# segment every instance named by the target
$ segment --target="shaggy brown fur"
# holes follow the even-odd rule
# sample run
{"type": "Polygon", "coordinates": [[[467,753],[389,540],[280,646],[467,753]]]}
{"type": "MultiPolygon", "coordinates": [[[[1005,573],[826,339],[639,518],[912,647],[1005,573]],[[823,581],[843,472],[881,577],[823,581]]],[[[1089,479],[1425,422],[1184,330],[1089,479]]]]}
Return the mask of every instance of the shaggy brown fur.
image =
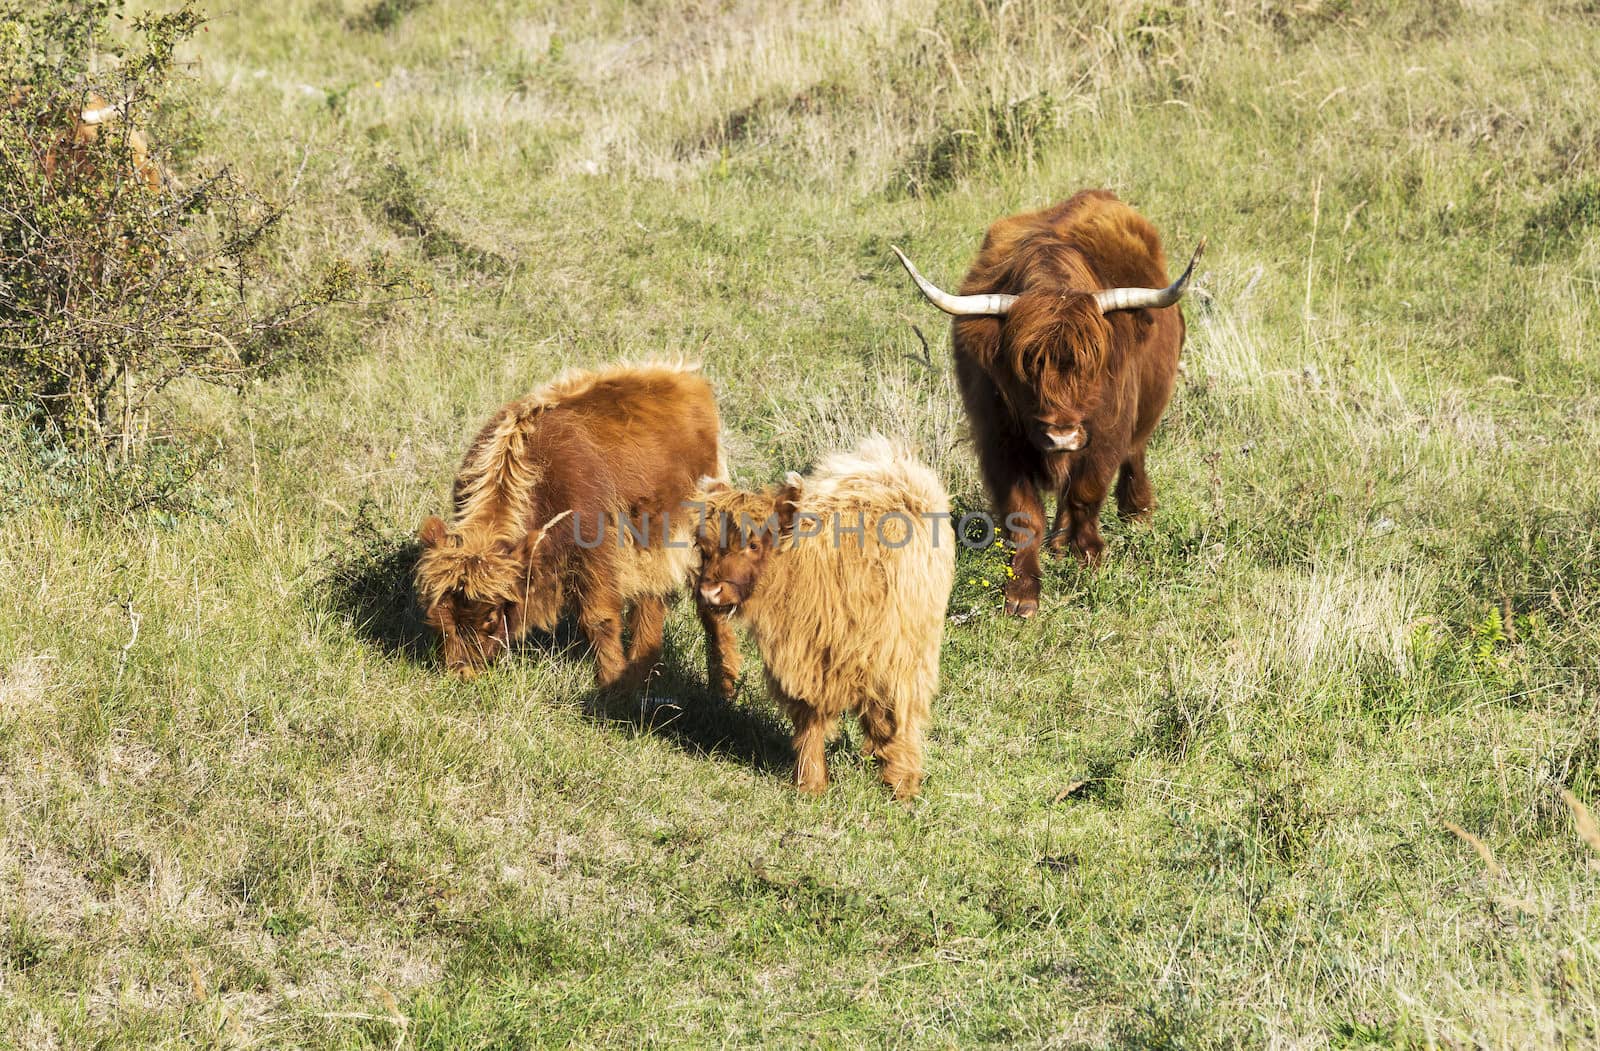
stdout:
{"type": "Polygon", "coordinates": [[[714,485],[701,494],[708,511],[698,533],[702,552],[699,594],[701,605],[728,612],[752,632],[762,655],[769,690],[794,722],[795,784],[806,792],[821,792],[827,784],[824,750],[841,714],[855,711],[882,777],[900,799],[916,795],[923,777],[923,738],[937,686],[943,621],[954,572],[956,537],[948,522],[949,500],[937,478],[905,448],[876,436],[852,453],[833,454],[804,480],[795,475],[782,487],[752,494],[714,485]],[[742,530],[740,526],[766,524],[771,516],[773,531],[742,530]]]}
{"type": "MultiPolygon", "coordinates": [[[[429,624],[442,635],[445,667],[470,679],[531,628],[549,631],[568,602],[576,607],[578,623],[595,648],[599,685],[643,682],[660,657],[667,598],[690,579],[696,554],[692,537],[698,517],[682,505],[704,475],[723,476],[716,409],[711,388],[692,365],[647,363],[568,373],[543,389],[503,407],[476,436],[454,485],[455,521],[451,527],[430,516],[419,531],[424,550],[414,573],[417,592],[429,624]],[[622,651],[622,618],[625,603],[631,602],[629,652],[622,651]],[[624,516],[644,542],[621,527],[624,516]]],[[[725,621],[703,611],[713,683],[729,692],[737,673],[737,649],[725,621]]]]}
{"type": "Polygon", "coordinates": [[[1118,512],[1129,518],[1146,518],[1155,502],[1145,467],[1145,447],[1169,400],[1186,328],[1179,307],[1099,313],[1091,293],[1108,287],[1164,287],[1168,282],[1166,260],[1154,226],[1108,191],[1090,189],[1052,208],[1005,218],[990,226],[979,254],[961,285],[961,294],[1000,292],[1019,296],[1006,317],[958,317],[952,325],[955,365],[986,485],[1016,549],[1006,593],[1007,611],[1025,617],[1037,612],[1040,587],[1039,546],[1046,536],[1041,487],[1059,494],[1054,526],[1048,537],[1053,550],[1067,546],[1087,562],[1098,562],[1104,547],[1098,524],[1100,508],[1115,478],[1118,512]],[[1054,451],[1051,438],[1078,430],[1088,443],[1075,451],[1054,451]]]}

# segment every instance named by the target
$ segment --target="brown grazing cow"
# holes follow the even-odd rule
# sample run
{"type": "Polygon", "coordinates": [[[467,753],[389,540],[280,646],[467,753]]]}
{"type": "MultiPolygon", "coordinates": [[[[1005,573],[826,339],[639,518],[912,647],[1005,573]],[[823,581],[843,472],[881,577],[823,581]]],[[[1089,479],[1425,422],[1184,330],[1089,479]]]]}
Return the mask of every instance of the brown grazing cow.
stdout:
{"type": "MultiPolygon", "coordinates": [[[[423,549],[414,576],[427,622],[442,635],[445,668],[470,679],[531,628],[550,630],[567,604],[575,605],[578,624],[595,649],[599,685],[641,684],[660,658],[667,598],[689,583],[698,558],[693,539],[699,516],[682,505],[704,475],[723,476],[718,417],[711,387],[694,366],[649,362],[566,374],[535,393],[502,407],[476,437],[454,483],[455,522],[448,529],[438,517],[429,517],[419,530],[423,549]],[[622,620],[625,603],[632,602],[626,659],[622,647],[622,620]]],[[[738,650],[726,620],[703,610],[712,684],[730,693],[737,673],[738,650]]]]}
{"type": "Polygon", "coordinates": [[[698,593],[701,606],[728,613],[752,632],[760,648],[770,694],[783,706],[794,724],[795,782],[802,791],[817,793],[826,788],[825,746],[843,713],[855,712],[884,782],[902,799],[917,795],[923,776],[923,740],[938,679],[942,627],[954,573],[956,538],[948,527],[949,501],[936,476],[902,445],[874,435],[852,452],[829,455],[806,479],[791,474],[786,485],[758,492],[738,491],[717,483],[701,494],[706,513],[698,537],[703,557],[698,593]]]}
{"type": "Polygon", "coordinates": [[[1058,493],[1057,511],[1048,542],[1057,552],[1068,543],[1079,558],[1096,563],[1105,547],[1097,525],[1101,506],[1115,479],[1118,512],[1129,519],[1147,517],[1155,502],[1145,467],[1145,447],[1170,398],[1186,327],[1176,305],[1205,246],[1202,240],[1181,278],[1166,287],[1166,261],[1154,226],[1108,191],[1089,189],[1049,209],[1007,217],[992,224],[957,296],[928,283],[898,248],[894,249],[926,298],[951,315],[955,366],[986,486],[1015,548],[1005,605],[1007,612],[1028,618],[1038,610],[1040,587],[1039,546],[1046,536],[1041,487],[1058,493]]]}

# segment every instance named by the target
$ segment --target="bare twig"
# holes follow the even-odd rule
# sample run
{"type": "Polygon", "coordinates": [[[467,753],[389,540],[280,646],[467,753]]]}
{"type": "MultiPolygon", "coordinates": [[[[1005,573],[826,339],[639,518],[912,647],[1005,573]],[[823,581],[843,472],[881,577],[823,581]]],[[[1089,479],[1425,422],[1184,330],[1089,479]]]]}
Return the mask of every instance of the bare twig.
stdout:
{"type": "Polygon", "coordinates": [[[917,324],[913,322],[909,325],[921,344],[922,350],[921,356],[906,353],[905,357],[925,367],[930,371],[937,371],[932,358],[930,345],[917,324]]]}

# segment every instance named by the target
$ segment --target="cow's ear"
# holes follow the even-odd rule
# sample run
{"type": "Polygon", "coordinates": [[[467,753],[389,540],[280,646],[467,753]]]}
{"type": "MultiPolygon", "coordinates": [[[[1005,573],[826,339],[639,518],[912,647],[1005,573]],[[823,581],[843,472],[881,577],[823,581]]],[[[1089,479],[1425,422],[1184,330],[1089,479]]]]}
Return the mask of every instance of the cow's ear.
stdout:
{"type": "Polygon", "coordinates": [[[418,532],[419,539],[424,547],[431,548],[438,546],[444,539],[447,534],[446,526],[438,516],[429,516],[422,524],[418,532]]]}
{"type": "Polygon", "coordinates": [[[800,499],[800,488],[790,480],[777,490],[774,500],[774,513],[777,517],[780,535],[791,535],[800,499]]]}

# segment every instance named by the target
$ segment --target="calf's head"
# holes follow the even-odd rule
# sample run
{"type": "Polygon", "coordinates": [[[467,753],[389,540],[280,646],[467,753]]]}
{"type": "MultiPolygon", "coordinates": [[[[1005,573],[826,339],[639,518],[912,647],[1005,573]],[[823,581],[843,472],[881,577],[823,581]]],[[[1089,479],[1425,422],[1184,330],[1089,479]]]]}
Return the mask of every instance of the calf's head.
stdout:
{"type": "Polygon", "coordinates": [[[130,97],[117,104],[92,91],[64,105],[62,100],[40,99],[24,87],[11,91],[2,104],[9,108],[28,106],[36,108],[35,121],[47,136],[37,140],[40,164],[46,179],[60,188],[62,178],[89,188],[108,160],[120,152],[126,155],[115,164],[118,169],[124,163],[147,189],[158,192],[178,184],[150,152],[150,146],[142,131],[128,123],[134,99],[130,97]]]}
{"type": "Polygon", "coordinates": [[[423,548],[415,572],[416,591],[427,623],[440,635],[445,670],[471,680],[502,654],[529,626],[552,627],[561,602],[559,556],[555,545],[543,542],[562,513],[541,529],[516,539],[488,538],[449,531],[440,518],[428,517],[418,533],[423,548]]]}
{"type": "Polygon", "coordinates": [[[720,482],[710,483],[697,494],[703,513],[696,537],[702,561],[697,584],[697,599],[703,607],[722,613],[734,612],[752,596],[777,549],[791,539],[799,494],[798,477],[790,474],[790,480],[781,487],[752,493],[737,491],[720,482]]]}

